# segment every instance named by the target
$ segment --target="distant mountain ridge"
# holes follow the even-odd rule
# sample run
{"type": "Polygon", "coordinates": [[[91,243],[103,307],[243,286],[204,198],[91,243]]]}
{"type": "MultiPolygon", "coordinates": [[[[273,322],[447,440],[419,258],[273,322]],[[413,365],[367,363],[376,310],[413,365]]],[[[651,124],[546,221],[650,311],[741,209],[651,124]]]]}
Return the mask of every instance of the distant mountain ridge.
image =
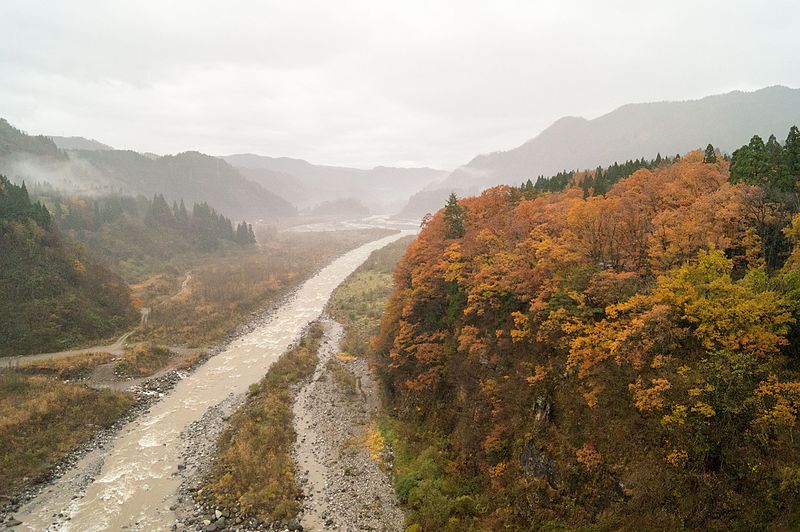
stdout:
{"type": "Polygon", "coordinates": [[[313,164],[305,160],[286,157],[271,157],[252,154],[236,154],[222,157],[226,161],[241,170],[243,174],[276,193],[284,194],[298,206],[308,208],[325,201],[332,201],[345,198],[354,198],[368,205],[372,208],[389,212],[398,210],[414,192],[448,176],[446,171],[429,168],[407,168],[378,166],[371,169],[363,169],[313,164]]]}
{"type": "Polygon", "coordinates": [[[73,157],[86,161],[106,175],[147,196],[162,194],[170,201],[183,199],[188,203],[205,201],[230,216],[247,219],[275,219],[296,215],[296,210],[293,205],[281,197],[243,176],[230,165],[221,159],[193,151],[153,158],[136,152],[114,150],[110,151],[73,151],[73,157]]]}
{"type": "Polygon", "coordinates": [[[60,136],[49,136],[58,147],[63,150],[75,150],[98,151],[103,151],[114,150],[115,148],[95,140],[77,136],[68,137],[60,136]]]}
{"type": "Polygon", "coordinates": [[[162,193],[168,201],[206,202],[233,219],[270,220],[296,215],[296,208],[283,198],[248,179],[230,165],[221,159],[196,152],[185,152],[177,155],[161,156],[114,149],[102,143],[80,137],[52,137],[27,135],[0,118],[0,172],[15,180],[46,181],[57,187],[77,193],[96,194],[118,193],[141,194],[149,197],[162,193]],[[90,149],[78,149],[81,145],[90,149]]]}
{"type": "Polygon", "coordinates": [[[767,137],[773,133],[779,134],[800,123],[800,89],[775,86],[749,92],[736,91],[695,100],[628,104],[595,119],[567,117],[558,120],[535,137],[515,149],[480,155],[453,172],[434,190],[423,191],[410,201],[404,210],[406,214],[418,215],[440,208],[451,190],[466,196],[499,184],[514,184],[543,175],[548,176],[563,170],[584,169],[642,157],[653,158],[656,154],[671,155],[705,147],[709,143],[727,153],[746,143],[754,133],[767,137]]]}
{"type": "Polygon", "coordinates": [[[40,135],[36,136],[28,135],[11,125],[7,120],[0,118],[0,158],[7,158],[19,155],[42,157],[58,160],[63,160],[68,159],[66,155],[56,144],[51,138],[40,135]]]}

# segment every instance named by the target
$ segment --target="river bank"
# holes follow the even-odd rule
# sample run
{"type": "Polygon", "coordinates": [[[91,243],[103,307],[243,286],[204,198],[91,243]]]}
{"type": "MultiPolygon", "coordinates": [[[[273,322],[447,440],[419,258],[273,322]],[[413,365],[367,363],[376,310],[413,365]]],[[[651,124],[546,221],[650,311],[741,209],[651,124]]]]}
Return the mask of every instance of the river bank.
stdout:
{"type": "Polygon", "coordinates": [[[331,530],[358,531],[362,530],[403,531],[404,516],[390,481],[382,467],[386,467],[386,453],[381,441],[374,438],[373,425],[381,409],[378,387],[365,359],[342,356],[340,346],[344,333],[342,325],[327,317],[324,321],[325,338],[318,353],[318,363],[313,378],[299,392],[294,405],[294,425],[297,436],[294,452],[294,458],[304,496],[299,520],[304,530],[314,531],[331,530]]]}

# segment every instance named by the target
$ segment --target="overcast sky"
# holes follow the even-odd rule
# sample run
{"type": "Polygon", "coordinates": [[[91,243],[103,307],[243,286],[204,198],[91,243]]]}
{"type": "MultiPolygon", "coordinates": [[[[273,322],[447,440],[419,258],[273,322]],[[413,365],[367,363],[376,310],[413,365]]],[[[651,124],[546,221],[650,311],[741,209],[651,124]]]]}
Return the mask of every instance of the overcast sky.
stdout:
{"type": "Polygon", "coordinates": [[[0,13],[0,115],[27,132],[95,138],[119,148],[168,154],[193,149],[216,155],[243,152],[304,158],[316,163],[355,165],[426,165],[448,169],[467,162],[478,153],[514,148],[566,114],[594,118],[628,102],[689,99],[736,89],[750,90],[776,84],[800,87],[800,5],[795,1],[574,1],[326,1],[82,1],[1,0],[0,13]]]}

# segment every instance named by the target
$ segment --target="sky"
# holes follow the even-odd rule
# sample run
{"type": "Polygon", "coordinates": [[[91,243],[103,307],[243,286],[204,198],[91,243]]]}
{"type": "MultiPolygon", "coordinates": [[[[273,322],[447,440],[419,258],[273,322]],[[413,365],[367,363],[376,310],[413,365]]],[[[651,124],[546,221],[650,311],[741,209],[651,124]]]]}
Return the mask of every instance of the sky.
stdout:
{"type": "Polygon", "coordinates": [[[122,149],[168,154],[192,149],[215,155],[246,153],[303,158],[315,163],[367,167],[379,165],[455,168],[481,153],[510,149],[532,138],[561,116],[598,117],[625,103],[692,99],[733,90],[751,90],[777,84],[800,88],[800,5],[794,0],[661,1],[568,0],[540,1],[287,1],[82,1],[1,0],[0,11],[0,116],[27,133],[89,137],[122,149]]]}

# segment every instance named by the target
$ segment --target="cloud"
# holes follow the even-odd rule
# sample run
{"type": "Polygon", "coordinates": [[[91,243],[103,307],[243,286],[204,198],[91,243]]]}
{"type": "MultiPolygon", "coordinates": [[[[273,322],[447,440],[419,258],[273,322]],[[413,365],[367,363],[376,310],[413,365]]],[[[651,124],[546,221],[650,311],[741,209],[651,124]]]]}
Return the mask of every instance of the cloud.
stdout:
{"type": "Polygon", "coordinates": [[[165,153],[194,149],[216,154],[246,151],[300,157],[321,163],[367,166],[378,164],[423,164],[451,168],[482,152],[513,147],[533,136],[561,115],[597,116],[627,102],[693,98],[739,88],[750,89],[772,84],[800,85],[800,58],[794,51],[794,35],[800,16],[792,2],[672,2],[512,1],[302,2],[264,1],[204,2],[78,1],[59,3],[7,0],[0,4],[0,74],[0,114],[29,132],[93,137],[117,147],[165,153]]]}

